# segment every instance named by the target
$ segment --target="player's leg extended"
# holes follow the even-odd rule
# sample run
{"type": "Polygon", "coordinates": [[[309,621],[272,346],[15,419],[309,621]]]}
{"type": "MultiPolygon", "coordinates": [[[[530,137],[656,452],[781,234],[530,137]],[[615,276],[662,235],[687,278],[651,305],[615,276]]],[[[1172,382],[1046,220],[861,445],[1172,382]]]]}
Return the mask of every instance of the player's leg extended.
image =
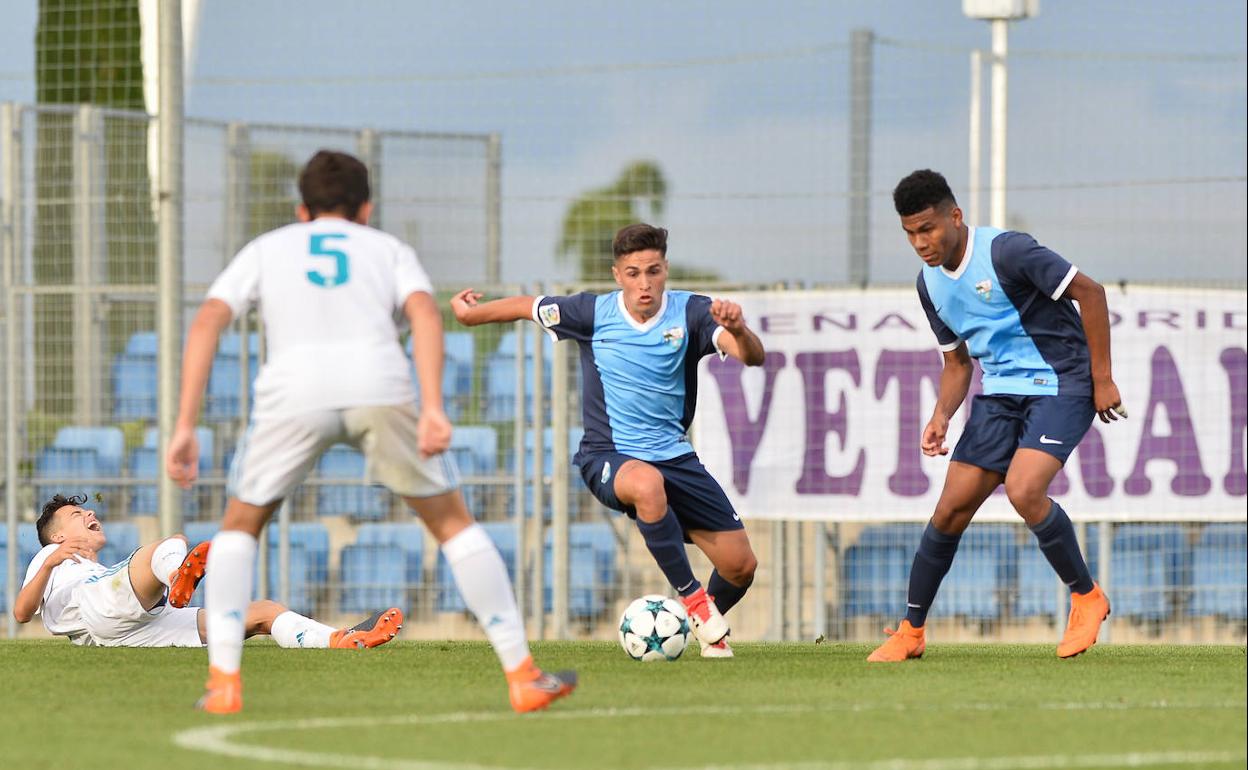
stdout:
{"type": "Polygon", "coordinates": [[[1048,497],[1048,487],[1062,466],[1060,459],[1042,450],[1024,447],[1018,450],[1006,476],[1005,485],[1011,503],[1035,535],[1040,548],[1058,576],[1071,590],[1071,610],[1066,631],[1058,648],[1058,657],[1070,657],[1080,654],[1095,643],[1100,626],[1111,610],[1108,599],[1093,581],[1079,545],[1073,525],[1062,507],[1048,497]]]}
{"type": "Polygon", "coordinates": [[[952,563],[962,534],[977,510],[1002,480],[1002,474],[962,462],[950,462],[944,487],[932,518],[925,529],[913,561],[909,581],[906,616],[895,633],[868,657],[870,662],[896,662],[921,656],[925,649],[924,628],[928,612],[942,582],[952,563]]]}
{"type": "MultiPolygon", "coordinates": [[[[742,599],[753,581],[757,564],[757,560],[744,529],[717,531],[691,529],[687,531],[690,538],[709,558],[714,568],[707,585],[707,592],[721,614],[726,613],[742,599]]],[[[730,658],[734,655],[726,637],[715,644],[707,644],[699,639],[702,657],[715,658],[730,658]]]]}
{"type": "Polygon", "coordinates": [[[494,543],[466,509],[461,493],[457,490],[425,498],[403,497],[408,505],[415,510],[431,533],[439,542],[464,602],[480,623],[506,674],[513,709],[520,712],[543,709],[555,700],[571,693],[577,684],[575,672],[562,671],[547,675],[533,663],[522,619],[518,610],[505,564],[494,543]]]}
{"type": "Polygon", "coordinates": [[[620,503],[635,510],[636,522],[648,549],[673,588],[682,597],[690,596],[702,588],[694,576],[685,547],[683,530],[675,514],[669,507],[664,478],[661,472],[651,464],[631,458],[617,469],[613,481],[613,490],[620,503]]]}
{"type": "Polygon", "coordinates": [[[131,557],[128,568],[129,580],[136,597],[143,608],[149,610],[156,606],[170,586],[187,553],[187,539],[180,534],[145,545],[137,550],[131,557]]]}

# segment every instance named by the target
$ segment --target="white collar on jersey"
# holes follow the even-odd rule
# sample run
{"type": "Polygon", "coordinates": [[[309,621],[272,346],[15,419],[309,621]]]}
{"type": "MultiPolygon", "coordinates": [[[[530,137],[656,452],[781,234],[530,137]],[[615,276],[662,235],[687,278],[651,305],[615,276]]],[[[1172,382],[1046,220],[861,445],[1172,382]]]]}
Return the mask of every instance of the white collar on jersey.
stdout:
{"type": "Polygon", "coordinates": [[[940,268],[941,272],[951,279],[956,281],[962,276],[967,269],[973,257],[976,227],[968,227],[968,235],[966,249],[962,259],[956,270],[951,271],[942,266],[940,268]]]}
{"type": "Polygon", "coordinates": [[[644,323],[639,323],[629,312],[624,303],[622,290],[617,293],[617,305],[620,313],[624,320],[628,323],[636,330],[640,332],[647,332],[652,329],[659,323],[665,312],[668,300],[668,293],[665,289],[658,312],[644,323]]]}

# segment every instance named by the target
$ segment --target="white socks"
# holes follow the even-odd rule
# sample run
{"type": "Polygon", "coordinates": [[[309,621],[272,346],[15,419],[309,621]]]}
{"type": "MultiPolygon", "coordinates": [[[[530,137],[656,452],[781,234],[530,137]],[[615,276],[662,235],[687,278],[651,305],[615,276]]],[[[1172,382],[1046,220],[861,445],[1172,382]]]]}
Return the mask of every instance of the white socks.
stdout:
{"type": "Polygon", "coordinates": [[[506,567],[494,544],[484,529],[475,523],[442,544],[441,549],[450,566],[461,595],[483,628],[505,671],[511,672],[527,659],[530,654],[522,621],[518,612],[506,567]]]}
{"type": "Polygon", "coordinates": [[[294,612],[288,610],[281,614],[272,622],[270,634],[279,646],[285,648],[327,648],[332,634],[336,629],[294,612]]]}
{"type": "Polygon", "coordinates": [[[156,578],[167,587],[171,587],[171,576],[181,565],[187,554],[187,543],[178,538],[168,538],[158,544],[152,553],[150,561],[151,568],[156,578]]]}
{"type": "Polygon", "coordinates": [[[212,541],[206,566],[205,589],[207,644],[210,665],[224,673],[234,673],[240,669],[247,608],[251,598],[257,548],[257,539],[244,531],[224,530],[217,533],[212,541]]]}

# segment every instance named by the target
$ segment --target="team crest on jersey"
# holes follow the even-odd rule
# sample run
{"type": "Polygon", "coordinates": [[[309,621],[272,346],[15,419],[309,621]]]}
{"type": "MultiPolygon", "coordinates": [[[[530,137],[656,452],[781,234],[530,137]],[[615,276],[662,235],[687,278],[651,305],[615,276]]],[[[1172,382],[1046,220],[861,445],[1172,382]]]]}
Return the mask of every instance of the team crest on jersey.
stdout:
{"type": "Polygon", "coordinates": [[[560,312],[558,304],[549,304],[539,308],[538,314],[542,324],[548,328],[558,325],[560,322],[560,312]]]}
{"type": "Polygon", "coordinates": [[[676,326],[668,329],[663,332],[663,341],[675,348],[679,348],[685,336],[685,331],[683,327],[676,326]]]}
{"type": "Polygon", "coordinates": [[[975,284],[975,290],[982,300],[989,301],[991,297],[992,287],[991,280],[985,279],[975,284]]]}

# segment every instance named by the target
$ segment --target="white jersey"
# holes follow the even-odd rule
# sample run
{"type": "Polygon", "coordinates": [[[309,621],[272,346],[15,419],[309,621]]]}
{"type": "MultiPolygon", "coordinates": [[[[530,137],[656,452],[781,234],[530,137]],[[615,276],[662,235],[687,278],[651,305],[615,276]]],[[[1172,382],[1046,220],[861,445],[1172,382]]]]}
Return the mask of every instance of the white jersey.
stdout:
{"type": "Polygon", "coordinates": [[[387,233],[338,218],[322,218],[306,223],[294,224],[266,233],[245,246],[211,286],[207,296],[226,302],[236,318],[255,303],[265,323],[267,358],[256,380],[254,418],[291,416],[317,410],[409,403],[415,399],[410,360],[398,341],[406,322],[402,308],[412,292],[432,292],[432,286],[413,249],[387,233]]]}
{"type": "MultiPolygon", "coordinates": [[[[44,626],[51,634],[68,636],[75,644],[89,644],[87,629],[80,610],[79,599],[74,590],[92,577],[106,573],[109,569],[95,561],[90,561],[76,554],[54,567],[45,588],[40,605],[36,612],[40,614],[44,626]]],[[[43,547],[32,560],[26,572],[23,587],[31,582],[49,556],[58,548],[59,544],[54,543],[43,547]]]]}

